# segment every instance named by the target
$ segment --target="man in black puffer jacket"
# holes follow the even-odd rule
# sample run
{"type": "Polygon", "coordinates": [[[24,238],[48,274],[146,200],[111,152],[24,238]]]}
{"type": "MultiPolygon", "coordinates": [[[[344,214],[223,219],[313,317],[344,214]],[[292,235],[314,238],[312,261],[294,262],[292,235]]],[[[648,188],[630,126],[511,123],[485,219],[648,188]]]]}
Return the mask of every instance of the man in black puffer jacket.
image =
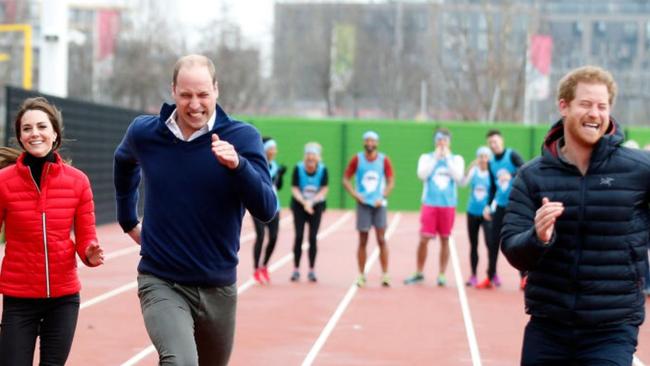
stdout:
{"type": "Polygon", "coordinates": [[[502,251],[513,266],[529,273],[525,294],[526,312],[532,316],[525,330],[521,365],[630,365],[637,345],[638,329],[644,318],[644,271],[650,228],[649,202],[650,196],[650,153],[619,146],[624,140],[622,129],[609,115],[616,93],[616,85],[610,73],[598,67],[588,66],[572,70],[558,84],[558,107],[563,118],[552,126],[543,145],[542,155],[522,167],[515,180],[501,233],[502,251]]]}

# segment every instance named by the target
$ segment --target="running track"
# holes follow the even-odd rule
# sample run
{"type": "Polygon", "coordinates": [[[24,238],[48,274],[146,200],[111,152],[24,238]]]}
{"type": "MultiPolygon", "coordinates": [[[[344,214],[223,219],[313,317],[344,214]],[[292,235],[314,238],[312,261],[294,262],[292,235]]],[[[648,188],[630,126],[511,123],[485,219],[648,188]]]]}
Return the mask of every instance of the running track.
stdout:
{"type": "MultiPolygon", "coordinates": [[[[293,266],[291,248],[293,237],[292,218],[288,211],[283,212],[279,239],[271,264],[271,286],[260,286],[251,281],[253,229],[250,218],[245,218],[240,252],[238,313],[235,346],[230,365],[518,365],[523,329],[527,319],[523,309],[523,294],[518,289],[518,273],[500,256],[499,271],[504,283],[500,289],[480,290],[458,287],[456,277],[464,281],[469,274],[468,245],[464,215],[458,215],[453,235],[457,256],[452,255],[447,272],[448,286],[442,289],[433,284],[438,264],[438,244],[430,242],[425,285],[406,287],[401,281],[413,271],[418,237],[418,215],[414,213],[389,213],[390,272],[393,277],[393,286],[388,289],[379,286],[379,264],[375,256],[374,234],[370,239],[368,273],[368,286],[360,290],[355,287],[357,234],[354,228],[354,216],[352,212],[329,210],[325,214],[321,228],[317,264],[318,284],[307,283],[304,276],[299,284],[287,281],[293,266]]],[[[158,362],[143,325],[135,284],[138,248],[115,224],[98,227],[98,234],[107,256],[106,264],[98,269],[79,268],[82,284],[82,303],[76,335],[68,365],[154,365],[158,362]]],[[[636,365],[650,364],[650,325],[641,327],[636,365]]],[[[481,243],[479,273],[484,273],[486,266],[486,251],[481,243]]]]}

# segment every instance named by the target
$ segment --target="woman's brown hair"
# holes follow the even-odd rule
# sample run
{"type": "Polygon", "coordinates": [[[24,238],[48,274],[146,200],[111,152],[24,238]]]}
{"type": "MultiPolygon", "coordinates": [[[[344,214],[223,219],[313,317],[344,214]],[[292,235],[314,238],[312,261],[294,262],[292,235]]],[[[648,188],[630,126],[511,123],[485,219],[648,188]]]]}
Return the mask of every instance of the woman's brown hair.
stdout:
{"type": "Polygon", "coordinates": [[[8,147],[0,147],[0,169],[1,169],[7,166],[14,164],[21,153],[21,151],[17,149],[8,147]]]}
{"type": "MultiPolygon", "coordinates": [[[[61,146],[62,136],[62,119],[60,111],[44,97],[35,97],[24,100],[16,115],[14,122],[14,124],[17,142],[24,150],[24,147],[20,140],[21,128],[21,122],[22,118],[27,111],[33,110],[37,110],[41,111],[47,115],[56,134],[55,140],[53,143],[52,150],[56,150],[61,146]]],[[[20,150],[9,147],[0,147],[0,169],[13,164],[14,164],[21,153],[20,150]]]]}
{"type": "Polygon", "coordinates": [[[54,131],[57,135],[53,143],[52,150],[56,150],[61,146],[62,136],[62,117],[60,111],[44,97],[33,97],[25,100],[20,107],[15,118],[15,131],[18,144],[24,149],[24,147],[20,140],[21,129],[20,128],[22,118],[27,111],[34,110],[39,110],[46,114],[52,125],[54,131]]]}

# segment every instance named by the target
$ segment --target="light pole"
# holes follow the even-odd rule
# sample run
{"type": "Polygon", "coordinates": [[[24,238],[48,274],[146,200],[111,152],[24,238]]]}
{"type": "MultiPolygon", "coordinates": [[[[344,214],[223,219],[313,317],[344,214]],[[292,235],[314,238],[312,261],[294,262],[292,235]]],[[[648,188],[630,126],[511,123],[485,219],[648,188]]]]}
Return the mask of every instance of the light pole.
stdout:
{"type": "Polygon", "coordinates": [[[22,85],[24,89],[31,90],[32,88],[32,27],[28,24],[0,24],[0,32],[22,32],[24,40],[23,45],[23,72],[22,85]]]}

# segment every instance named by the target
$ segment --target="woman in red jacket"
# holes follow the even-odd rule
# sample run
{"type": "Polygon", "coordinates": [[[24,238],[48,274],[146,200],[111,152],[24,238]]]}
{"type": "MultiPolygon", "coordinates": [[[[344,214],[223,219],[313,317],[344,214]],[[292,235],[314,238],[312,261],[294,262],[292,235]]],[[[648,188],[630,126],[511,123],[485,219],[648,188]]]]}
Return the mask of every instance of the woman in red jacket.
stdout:
{"type": "Polygon", "coordinates": [[[0,196],[0,225],[4,222],[6,242],[5,252],[0,273],[0,292],[3,296],[2,325],[0,331],[0,366],[13,366],[32,365],[36,338],[40,336],[40,363],[48,365],[64,365],[69,353],[76,326],[80,302],[80,283],[77,275],[75,251],[86,265],[93,267],[103,264],[103,251],[97,243],[92,192],[88,178],[83,172],[63,162],[57,151],[61,144],[61,119],[59,111],[44,98],[38,97],[25,100],[17,114],[15,121],[16,137],[24,152],[1,147],[0,157],[0,196]],[[71,230],[74,226],[75,240],[71,240],[71,230]]]}

